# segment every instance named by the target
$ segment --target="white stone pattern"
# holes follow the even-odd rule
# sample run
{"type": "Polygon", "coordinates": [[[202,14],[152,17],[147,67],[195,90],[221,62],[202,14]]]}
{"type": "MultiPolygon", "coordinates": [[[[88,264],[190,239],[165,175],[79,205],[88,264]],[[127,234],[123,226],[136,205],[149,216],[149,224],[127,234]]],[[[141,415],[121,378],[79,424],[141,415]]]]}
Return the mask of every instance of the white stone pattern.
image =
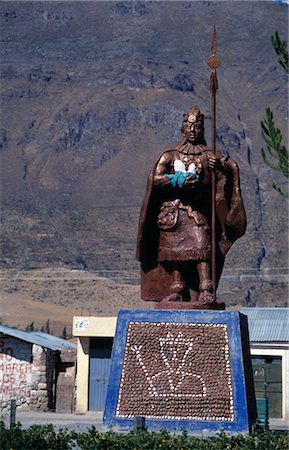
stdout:
{"type": "Polygon", "coordinates": [[[149,374],[143,361],[141,352],[142,346],[132,346],[131,350],[135,355],[146,377],[148,384],[148,394],[153,397],[179,397],[183,398],[204,397],[206,396],[206,387],[202,376],[185,370],[186,359],[193,346],[193,341],[185,339],[181,330],[175,338],[169,330],[165,338],[159,338],[160,348],[160,353],[163,359],[165,369],[151,376],[149,374]],[[202,391],[201,393],[187,392],[182,392],[182,387],[185,377],[194,377],[200,381],[202,391]],[[154,380],[163,375],[166,375],[169,385],[169,391],[162,393],[155,387],[154,380]],[[178,361],[178,344],[182,344],[187,347],[185,353],[183,353],[178,365],[175,369],[172,364],[178,361]],[[174,349],[172,349],[173,355],[170,361],[164,347],[166,343],[168,345],[174,349]],[[173,375],[177,375],[179,380],[174,384],[173,375]]]}
{"type": "MultiPolygon", "coordinates": [[[[220,421],[234,421],[234,407],[227,325],[221,324],[179,323],[153,322],[129,322],[128,327],[124,357],[116,411],[116,418],[132,418],[137,415],[142,415],[147,419],[170,420],[197,420],[220,421]],[[134,385],[133,373],[130,380],[128,373],[131,369],[132,360],[142,371],[145,382],[142,388],[148,398],[158,401],[167,399],[168,402],[186,400],[196,401],[207,397],[207,387],[202,373],[192,370],[192,364],[188,360],[196,344],[195,338],[186,331],[196,327],[203,330],[215,328],[221,332],[223,344],[220,350],[222,358],[225,359],[225,368],[227,388],[229,389],[230,405],[229,414],[222,416],[210,414],[210,407],[204,415],[178,415],[176,410],[168,411],[164,414],[141,411],[137,414],[124,411],[123,405],[128,392],[123,392],[125,383],[127,391],[129,381],[134,385]],[[157,338],[158,344],[158,366],[156,372],[152,371],[151,361],[144,358],[144,354],[148,352],[149,339],[137,344],[135,337],[137,333],[135,326],[145,330],[149,325],[163,330],[157,338]]],[[[129,386],[129,392],[133,391],[134,386],[129,386]]],[[[157,406],[151,405],[150,409],[157,409],[157,406]]]]}

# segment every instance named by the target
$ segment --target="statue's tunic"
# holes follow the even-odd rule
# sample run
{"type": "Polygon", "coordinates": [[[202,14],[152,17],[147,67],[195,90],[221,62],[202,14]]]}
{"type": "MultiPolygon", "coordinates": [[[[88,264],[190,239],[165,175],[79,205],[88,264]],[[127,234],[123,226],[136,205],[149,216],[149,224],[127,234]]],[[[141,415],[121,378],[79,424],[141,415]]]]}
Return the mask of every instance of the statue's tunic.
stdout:
{"type": "Polygon", "coordinates": [[[171,230],[161,230],[159,238],[158,261],[182,261],[193,260],[206,261],[210,260],[211,254],[211,231],[206,216],[191,208],[191,206],[180,203],[179,206],[177,226],[171,230]]]}
{"type": "MultiPolygon", "coordinates": [[[[186,261],[190,260],[201,261],[208,261],[211,257],[211,244],[210,213],[211,209],[210,192],[210,187],[208,183],[206,158],[203,151],[200,147],[190,146],[187,145],[182,151],[175,151],[167,152],[165,157],[166,163],[165,173],[170,174],[174,173],[174,161],[181,161],[187,171],[191,163],[198,167],[198,176],[201,178],[195,182],[195,187],[185,188],[185,186],[181,188],[164,187],[160,188],[160,195],[162,199],[157,219],[157,223],[159,230],[158,261],[186,261]]],[[[160,176],[161,170],[156,166],[156,171],[160,176]]]]}

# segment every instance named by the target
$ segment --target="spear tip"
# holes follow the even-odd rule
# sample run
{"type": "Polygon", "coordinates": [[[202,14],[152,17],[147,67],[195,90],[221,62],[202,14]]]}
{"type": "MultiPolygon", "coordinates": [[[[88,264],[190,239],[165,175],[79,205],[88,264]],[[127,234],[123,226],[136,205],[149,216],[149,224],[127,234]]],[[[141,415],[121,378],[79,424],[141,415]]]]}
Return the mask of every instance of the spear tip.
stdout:
{"type": "Polygon", "coordinates": [[[208,59],[208,65],[211,69],[212,70],[216,70],[220,65],[220,58],[217,56],[216,51],[217,47],[216,32],[216,26],[214,25],[213,33],[212,37],[211,54],[208,59]]]}
{"type": "Polygon", "coordinates": [[[217,45],[216,36],[216,25],[214,25],[212,39],[211,52],[215,54],[216,52],[217,45]]]}

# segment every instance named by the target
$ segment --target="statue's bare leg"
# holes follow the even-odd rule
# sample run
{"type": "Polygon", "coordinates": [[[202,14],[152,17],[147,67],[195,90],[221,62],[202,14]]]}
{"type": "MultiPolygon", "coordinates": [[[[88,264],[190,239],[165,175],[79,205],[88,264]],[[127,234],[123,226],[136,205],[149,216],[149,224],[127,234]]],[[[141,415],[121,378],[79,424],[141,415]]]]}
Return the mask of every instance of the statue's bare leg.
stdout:
{"type": "Polygon", "coordinates": [[[162,300],[167,301],[182,301],[183,299],[182,293],[183,293],[185,286],[185,282],[182,275],[181,271],[177,268],[176,269],[176,265],[173,265],[171,274],[172,278],[172,282],[170,288],[171,293],[162,300]]]}
{"type": "Polygon", "coordinates": [[[214,297],[213,286],[211,278],[210,264],[207,262],[204,261],[197,263],[197,269],[199,277],[199,290],[200,292],[199,297],[199,301],[200,303],[208,305],[214,302],[214,297]]]}

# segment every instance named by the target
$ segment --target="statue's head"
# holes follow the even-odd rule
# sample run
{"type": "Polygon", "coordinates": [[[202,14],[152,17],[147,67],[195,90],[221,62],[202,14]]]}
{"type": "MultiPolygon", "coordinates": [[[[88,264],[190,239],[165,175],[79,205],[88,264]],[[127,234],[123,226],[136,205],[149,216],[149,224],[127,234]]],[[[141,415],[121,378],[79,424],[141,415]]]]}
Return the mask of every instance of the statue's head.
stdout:
{"type": "Polygon", "coordinates": [[[204,138],[204,116],[198,107],[194,106],[188,111],[184,114],[184,118],[182,126],[182,133],[184,137],[186,142],[189,142],[195,145],[202,144],[206,144],[204,138]]]}

